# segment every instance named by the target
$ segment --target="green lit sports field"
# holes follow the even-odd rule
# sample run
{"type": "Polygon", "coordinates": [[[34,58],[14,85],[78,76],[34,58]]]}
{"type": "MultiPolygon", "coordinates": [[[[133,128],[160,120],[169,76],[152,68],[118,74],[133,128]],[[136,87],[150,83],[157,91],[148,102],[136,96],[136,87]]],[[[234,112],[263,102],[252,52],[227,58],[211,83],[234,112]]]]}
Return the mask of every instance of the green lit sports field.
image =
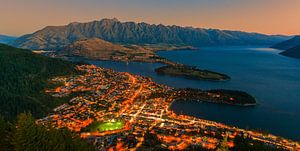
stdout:
{"type": "Polygon", "coordinates": [[[124,122],[120,121],[115,121],[117,122],[101,122],[103,123],[98,122],[94,122],[89,128],[89,130],[94,132],[95,131],[103,132],[104,131],[115,130],[122,129],[124,125],[124,122]]]}

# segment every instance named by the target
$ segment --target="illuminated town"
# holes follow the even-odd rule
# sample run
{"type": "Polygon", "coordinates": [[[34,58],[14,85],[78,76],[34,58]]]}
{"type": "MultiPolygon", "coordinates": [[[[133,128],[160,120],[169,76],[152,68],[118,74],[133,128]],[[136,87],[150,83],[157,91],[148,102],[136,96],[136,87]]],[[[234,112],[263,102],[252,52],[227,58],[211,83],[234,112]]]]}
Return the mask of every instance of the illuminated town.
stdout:
{"type": "Polygon", "coordinates": [[[180,92],[170,87],[153,82],[152,79],[123,72],[119,72],[90,65],[82,65],[76,67],[83,74],[69,77],[58,77],[51,80],[62,85],[54,89],[46,90],[47,93],[56,97],[70,97],[69,103],[64,104],[54,109],[50,115],[37,121],[39,124],[50,124],[54,127],[58,128],[62,128],[66,127],[71,130],[78,133],[83,138],[96,146],[98,150],[136,150],[142,148],[145,143],[152,141],[150,136],[155,136],[160,143],[160,147],[170,150],[183,150],[193,145],[197,145],[209,150],[214,150],[226,137],[228,148],[233,148],[235,145],[235,137],[248,138],[257,141],[262,142],[275,148],[300,151],[300,147],[299,143],[269,134],[266,135],[261,133],[229,126],[215,122],[184,115],[177,115],[168,108],[174,100],[176,95],[180,92]]]}

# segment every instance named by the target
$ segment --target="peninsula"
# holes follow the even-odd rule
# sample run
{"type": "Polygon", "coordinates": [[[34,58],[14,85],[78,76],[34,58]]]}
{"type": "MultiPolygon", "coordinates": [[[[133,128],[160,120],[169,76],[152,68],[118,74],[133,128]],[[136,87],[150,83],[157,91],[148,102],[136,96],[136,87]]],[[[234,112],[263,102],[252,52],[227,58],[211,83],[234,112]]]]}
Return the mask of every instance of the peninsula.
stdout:
{"type": "Polygon", "coordinates": [[[300,58],[300,36],[298,36],[300,35],[296,36],[290,39],[277,44],[271,47],[276,49],[285,50],[279,53],[280,54],[284,56],[295,58],[300,58]]]}
{"type": "Polygon", "coordinates": [[[182,77],[190,79],[205,80],[219,81],[223,81],[230,80],[230,77],[224,74],[219,73],[211,71],[198,69],[198,68],[190,66],[179,64],[172,64],[174,65],[169,65],[165,66],[155,69],[155,72],[162,75],[168,75],[182,77]]]}
{"type": "Polygon", "coordinates": [[[204,90],[187,88],[185,89],[178,89],[174,96],[176,101],[198,101],[202,102],[202,101],[206,102],[217,103],[233,105],[242,106],[253,106],[257,105],[256,99],[252,96],[245,92],[240,91],[228,90],[221,89],[215,90],[204,90]]]}
{"type": "Polygon", "coordinates": [[[108,60],[126,62],[137,62],[160,63],[168,65],[155,69],[155,73],[175,76],[179,76],[199,80],[204,80],[223,81],[228,80],[231,78],[224,74],[214,72],[206,70],[202,70],[197,68],[173,62],[157,55],[155,52],[160,50],[163,51],[177,50],[186,49],[193,50],[197,48],[189,46],[173,45],[161,44],[141,45],[143,46],[135,45],[126,45],[114,44],[110,42],[97,38],[90,39],[86,39],[77,41],[65,47],[63,50],[55,52],[44,51],[34,51],[37,53],[41,52],[49,56],[53,56],[62,58],[75,57],[83,57],[88,59],[99,60],[108,60]]]}

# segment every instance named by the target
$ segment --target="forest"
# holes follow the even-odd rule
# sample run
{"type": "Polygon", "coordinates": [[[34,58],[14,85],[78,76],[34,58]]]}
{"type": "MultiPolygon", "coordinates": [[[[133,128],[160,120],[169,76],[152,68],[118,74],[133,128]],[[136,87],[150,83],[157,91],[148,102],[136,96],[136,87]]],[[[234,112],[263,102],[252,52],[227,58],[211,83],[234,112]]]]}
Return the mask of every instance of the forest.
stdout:
{"type": "Polygon", "coordinates": [[[4,116],[4,118],[10,120],[14,120],[18,114],[28,111],[30,111],[34,117],[41,117],[46,115],[51,109],[60,104],[68,100],[65,98],[55,98],[48,95],[44,93],[45,88],[51,87],[51,83],[49,81],[50,78],[57,76],[64,76],[69,75],[76,74],[75,65],[71,62],[64,61],[60,59],[50,58],[37,54],[32,53],[30,50],[20,49],[8,46],[9,45],[0,44],[0,70],[1,68],[0,77],[0,114],[4,116]]]}

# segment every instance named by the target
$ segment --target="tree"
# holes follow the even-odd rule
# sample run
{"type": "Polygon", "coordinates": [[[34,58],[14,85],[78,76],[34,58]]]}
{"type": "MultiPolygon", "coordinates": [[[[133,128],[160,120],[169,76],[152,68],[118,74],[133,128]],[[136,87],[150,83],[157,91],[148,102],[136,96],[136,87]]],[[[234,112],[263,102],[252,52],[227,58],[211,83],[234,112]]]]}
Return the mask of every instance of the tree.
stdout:
{"type": "Polygon", "coordinates": [[[13,148],[10,142],[11,127],[10,123],[7,122],[1,114],[0,117],[0,139],[1,137],[0,142],[0,149],[5,150],[11,150],[13,148]]]}
{"type": "Polygon", "coordinates": [[[78,136],[71,132],[66,129],[55,129],[50,126],[46,126],[36,124],[34,119],[30,113],[22,113],[17,117],[16,128],[14,132],[12,142],[16,151],[63,151],[67,150],[76,151],[87,151],[94,150],[94,147],[86,142],[81,140],[78,136]]]}
{"type": "Polygon", "coordinates": [[[229,151],[229,149],[227,144],[228,140],[227,142],[227,136],[225,136],[222,141],[218,149],[216,150],[219,151],[229,151]]]}
{"type": "Polygon", "coordinates": [[[0,113],[8,120],[12,121],[16,120],[17,115],[26,111],[30,111],[34,117],[42,117],[46,115],[51,109],[69,100],[66,98],[56,98],[49,95],[45,93],[44,89],[52,87],[53,83],[49,82],[49,78],[50,79],[57,76],[66,76],[79,73],[75,68],[75,64],[74,63],[62,60],[61,59],[49,58],[45,56],[33,53],[29,50],[20,49],[1,44],[0,45],[0,70],[1,68],[0,77],[0,113]]]}
{"type": "Polygon", "coordinates": [[[44,129],[41,127],[35,124],[35,120],[34,119],[30,113],[22,113],[17,117],[16,128],[13,137],[12,142],[16,150],[26,150],[31,151],[29,150],[36,151],[42,147],[44,147],[40,143],[46,140],[43,140],[43,136],[45,133],[44,129]]]}

